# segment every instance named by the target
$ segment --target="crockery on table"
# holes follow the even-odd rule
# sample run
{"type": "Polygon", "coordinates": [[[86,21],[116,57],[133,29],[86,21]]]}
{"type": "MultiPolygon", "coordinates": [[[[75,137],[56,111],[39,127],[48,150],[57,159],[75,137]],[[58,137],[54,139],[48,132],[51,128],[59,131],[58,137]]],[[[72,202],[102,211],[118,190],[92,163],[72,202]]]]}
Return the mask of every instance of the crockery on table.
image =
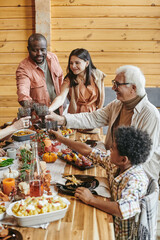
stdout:
{"type": "Polygon", "coordinates": [[[12,215],[17,221],[18,225],[23,226],[29,226],[34,225],[41,224],[58,220],[64,217],[67,211],[68,207],[70,203],[67,199],[59,196],[51,196],[43,195],[42,197],[34,198],[30,198],[30,197],[25,200],[23,200],[10,204],[10,205],[7,209],[7,213],[8,215],[12,215]],[[21,208],[18,207],[21,206],[21,208]]]}
{"type": "Polygon", "coordinates": [[[13,164],[14,159],[13,158],[5,157],[0,157],[0,170],[2,170],[6,168],[7,168],[13,164]]]}
{"type": "Polygon", "coordinates": [[[6,203],[2,202],[0,204],[0,220],[4,219],[4,218],[6,214],[6,209],[5,204],[6,203]]]}
{"type": "Polygon", "coordinates": [[[17,150],[13,148],[9,148],[8,150],[7,148],[7,155],[10,159],[11,158],[15,159],[16,157],[17,150]]]}
{"type": "Polygon", "coordinates": [[[12,137],[15,141],[19,141],[19,142],[23,141],[30,140],[30,137],[35,135],[36,133],[36,132],[29,129],[23,129],[16,131],[12,136],[12,137]]]}

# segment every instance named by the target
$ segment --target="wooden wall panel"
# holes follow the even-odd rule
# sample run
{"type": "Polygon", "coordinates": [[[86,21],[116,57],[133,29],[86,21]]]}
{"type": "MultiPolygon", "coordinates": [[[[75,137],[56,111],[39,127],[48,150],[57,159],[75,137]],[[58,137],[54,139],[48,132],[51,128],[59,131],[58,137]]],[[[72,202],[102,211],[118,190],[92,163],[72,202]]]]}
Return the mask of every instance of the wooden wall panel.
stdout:
{"type": "MultiPolygon", "coordinates": [[[[55,29],[52,35],[52,41],[67,41],[68,39],[68,35],[73,35],[72,38],[72,42],[73,40],[78,41],[99,41],[100,38],[102,42],[103,41],[111,41],[109,40],[115,41],[115,39],[119,41],[138,41],[136,40],[143,41],[148,41],[159,40],[160,38],[160,30],[158,29],[149,30],[135,29],[129,30],[131,29],[83,29],[83,31],[80,29],[74,29],[74,36],[73,34],[73,30],[71,29],[55,29]]],[[[5,32],[2,34],[5,35],[5,32]]],[[[1,40],[1,35],[0,38],[1,40]]]]}
{"type": "Polygon", "coordinates": [[[101,1],[93,0],[59,0],[52,0],[52,5],[55,6],[74,6],[83,6],[81,5],[88,6],[86,5],[93,6],[126,6],[124,5],[133,6],[137,5],[142,6],[155,6],[160,5],[160,1],[158,0],[124,0],[105,0],[99,0],[101,1]]]}
{"type": "MultiPolygon", "coordinates": [[[[68,41],[52,41],[52,51],[56,52],[68,50],[71,51],[76,48],[85,48],[89,51],[92,52],[90,51],[104,52],[102,51],[109,52],[114,52],[112,51],[119,52],[160,52],[160,41],[72,41],[72,44],[71,41],[67,40],[68,41]]],[[[7,46],[3,46],[3,48],[7,49],[7,46]]],[[[20,47],[23,48],[23,46],[20,47]]],[[[1,48],[0,51],[1,53],[1,48]]]]}
{"type": "Polygon", "coordinates": [[[7,121],[11,121],[13,119],[17,116],[17,109],[19,106],[17,99],[16,91],[17,91],[16,85],[15,74],[19,62],[23,60],[27,55],[27,41],[29,36],[34,32],[35,28],[35,21],[34,14],[35,16],[34,0],[11,0],[13,1],[7,0],[0,0],[0,125],[7,121]]]}
{"type": "Polygon", "coordinates": [[[0,10],[0,19],[2,19],[6,18],[6,15],[8,19],[19,18],[33,18],[34,16],[34,9],[31,7],[1,7],[0,10]]]}
{"type": "Polygon", "coordinates": [[[25,7],[27,6],[31,6],[31,8],[34,4],[34,0],[7,0],[3,1],[5,0],[0,0],[0,7],[19,7],[24,6],[22,7],[26,6],[25,7]]]}
{"type": "MultiPolygon", "coordinates": [[[[79,19],[78,17],[75,17],[73,22],[70,18],[62,18],[58,17],[56,18],[52,18],[51,25],[51,26],[53,30],[58,29],[69,29],[67,30],[74,29],[101,29],[106,29],[104,30],[112,29],[122,29],[122,28],[126,30],[129,29],[160,29],[160,18],[132,18],[128,17],[122,18],[116,17],[118,18],[86,18],[88,17],[79,19]]],[[[54,34],[54,30],[52,34],[53,36],[54,34]]]]}
{"type": "Polygon", "coordinates": [[[65,74],[69,55],[72,50],[79,47],[86,48],[90,53],[95,66],[103,71],[107,74],[105,81],[105,86],[111,86],[111,81],[115,76],[115,69],[122,65],[131,64],[140,67],[146,77],[146,87],[160,87],[160,53],[159,55],[160,48],[160,1],[144,0],[106,0],[99,1],[95,0],[51,0],[51,17],[52,39],[52,51],[56,53],[58,57],[65,74]]]}
{"type": "Polygon", "coordinates": [[[19,30],[23,29],[28,30],[32,29],[32,31],[35,27],[35,22],[33,18],[25,18],[23,19],[0,19],[0,30],[19,30]]]}
{"type": "Polygon", "coordinates": [[[28,56],[27,50],[27,46],[26,49],[26,53],[0,53],[0,64],[3,64],[10,63],[8,64],[12,63],[16,63],[16,64],[20,63],[20,61],[24,59],[24,58],[28,56]]]}
{"type": "Polygon", "coordinates": [[[69,18],[80,17],[78,18],[88,17],[92,17],[94,16],[95,18],[100,17],[116,17],[136,17],[134,18],[143,17],[151,18],[155,17],[159,17],[160,9],[160,7],[138,6],[91,6],[93,7],[87,6],[61,6],[56,6],[52,7],[51,12],[52,16],[56,18],[60,17],[64,18],[68,17],[69,18]]]}

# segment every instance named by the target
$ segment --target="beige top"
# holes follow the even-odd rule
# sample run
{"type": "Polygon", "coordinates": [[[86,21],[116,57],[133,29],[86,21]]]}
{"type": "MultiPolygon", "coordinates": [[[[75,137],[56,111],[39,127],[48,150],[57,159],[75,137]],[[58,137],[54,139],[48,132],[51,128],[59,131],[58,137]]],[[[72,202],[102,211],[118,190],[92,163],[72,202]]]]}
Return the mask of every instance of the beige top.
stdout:
{"type": "MultiPolygon", "coordinates": [[[[104,73],[97,69],[93,69],[92,71],[91,80],[91,84],[86,87],[85,84],[85,80],[81,79],[77,76],[76,82],[77,80],[78,85],[69,89],[69,93],[68,97],[70,101],[69,107],[68,110],[69,113],[91,112],[103,106],[104,100],[104,77],[106,76],[104,73]]],[[[65,78],[64,82],[70,82],[69,78],[65,78]]]]}

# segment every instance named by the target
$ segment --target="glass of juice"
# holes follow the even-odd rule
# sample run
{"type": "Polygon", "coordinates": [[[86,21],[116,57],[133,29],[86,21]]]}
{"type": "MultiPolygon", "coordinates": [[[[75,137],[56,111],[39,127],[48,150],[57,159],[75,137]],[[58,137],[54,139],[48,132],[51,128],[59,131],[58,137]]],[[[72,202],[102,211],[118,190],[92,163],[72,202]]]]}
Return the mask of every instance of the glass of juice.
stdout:
{"type": "Polygon", "coordinates": [[[43,184],[42,180],[37,180],[39,179],[35,180],[31,180],[30,183],[30,197],[38,197],[43,195],[43,184]]]}

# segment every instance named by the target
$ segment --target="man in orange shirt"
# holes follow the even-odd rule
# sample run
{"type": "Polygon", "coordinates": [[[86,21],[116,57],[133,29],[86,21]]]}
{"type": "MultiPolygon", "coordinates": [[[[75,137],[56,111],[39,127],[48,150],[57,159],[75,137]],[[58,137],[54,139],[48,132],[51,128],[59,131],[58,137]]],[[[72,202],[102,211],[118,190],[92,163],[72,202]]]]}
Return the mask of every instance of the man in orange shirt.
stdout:
{"type": "MultiPolygon", "coordinates": [[[[23,106],[31,102],[35,102],[49,106],[55,98],[56,96],[60,94],[60,88],[62,84],[63,80],[63,73],[58,60],[57,56],[53,53],[47,51],[47,40],[42,34],[36,33],[30,36],[28,40],[28,47],[29,56],[22,61],[19,65],[16,72],[17,90],[18,99],[19,103],[23,106]]],[[[59,112],[61,115],[63,110],[61,106],[59,109],[59,112]]]]}

